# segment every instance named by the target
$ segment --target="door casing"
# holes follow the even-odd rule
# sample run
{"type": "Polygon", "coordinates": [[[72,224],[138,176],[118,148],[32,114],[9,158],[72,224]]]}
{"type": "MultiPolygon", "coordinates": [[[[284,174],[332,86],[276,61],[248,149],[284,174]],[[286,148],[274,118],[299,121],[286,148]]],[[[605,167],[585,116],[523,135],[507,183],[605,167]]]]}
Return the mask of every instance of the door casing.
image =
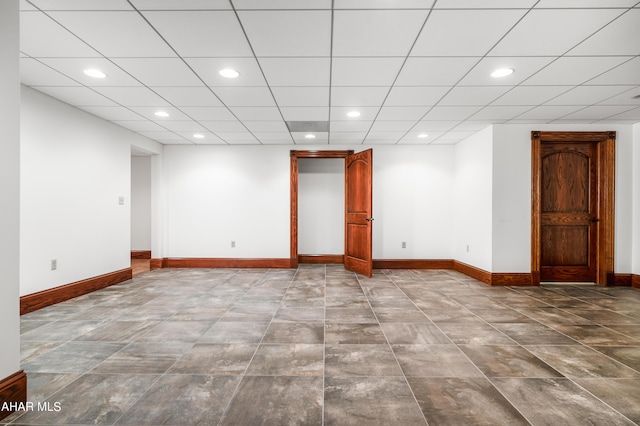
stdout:
{"type": "Polygon", "coordinates": [[[596,142],[598,156],[597,167],[597,211],[598,219],[596,237],[596,285],[614,285],[614,227],[615,201],[614,197],[615,181],[615,146],[616,132],[612,131],[602,132],[553,132],[533,131],[531,135],[532,143],[532,200],[531,251],[531,285],[540,286],[541,252],[541,190],[542,144],[547,143],[596,142]]]}

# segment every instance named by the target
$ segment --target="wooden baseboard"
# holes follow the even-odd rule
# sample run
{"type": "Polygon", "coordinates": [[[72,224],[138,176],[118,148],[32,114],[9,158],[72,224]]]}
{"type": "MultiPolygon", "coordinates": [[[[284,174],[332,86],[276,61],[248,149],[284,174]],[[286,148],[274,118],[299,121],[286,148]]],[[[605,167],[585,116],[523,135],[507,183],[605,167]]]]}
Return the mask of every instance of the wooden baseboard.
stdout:
{"type": "Polygon", "coordinates": [[[291,268],[291,262],[289,258],[261,258],[255,259],[233,258],[162,258],[159,263],[156,259],[152,259],[151,264],[152,269],[158,269],[158,264],[161,264],[160,268],[291,268]]]}
{"type": "Polygon", "coordinates": [[[20,371],[4,379],[0,380],[0,420],[5,418],[18,409],[1,410],[7,402],[9,409],[17,406],[14,404],[27,403],[27,377],[23,370],[20,371]]]}
{"type": "Polygon", "coordinates": [[[396,259],[380,260],[373,259],[373,265],[374,269],[453,269],[453,260],[441,259],[396,259]]]}
{"type": "Polygon", "coordinates": [[[162,269],[163,267],[163,260],[165,259],[159,258],[151,258],[150,261],[150,268],[151,270],[158,269],[162,269]]]}
{"type": "Polygon", "coordinates": [[[311,264],[344,264],[344,255],[332,255],[328,254],[322,255],[323,254],[312,255],[308,255],[302,254],[298,256],[298,263],[311,264]]]}
{"type": "Polygon", "coordinates": [[[476,279],[485,283],[486,284],[491,285],[491,273],[487,271],[481,269],[453,259],[453,269],[466,275],[476,279]]]}
{"type": "Polygon", "coordinates": [[[20,313],[21,315],[55,304],[107,287],[113,285],[132,279],[132,268],[127,268],[121,270],[79,281],[39,292],[20,297],[20,313]]]}
{"type": "Polygon", "coordinates": [[[131,259],[151,259],[151,251],[149,250],[132,250],[131,253],[131,259]]]}
{"type": "Polygon", "coordinates": [[[632,277],[632,287],[636,288],[640,288],[640,275],[636,274],[633,274],[632,277]]]}
{"type": "Polygon", "coordinates": [[[616,286],[620,286],[631,287],[632,285],[632,279],[633,275],[631,274],[615,274],[613,280],[613,285],[616,286]]]}

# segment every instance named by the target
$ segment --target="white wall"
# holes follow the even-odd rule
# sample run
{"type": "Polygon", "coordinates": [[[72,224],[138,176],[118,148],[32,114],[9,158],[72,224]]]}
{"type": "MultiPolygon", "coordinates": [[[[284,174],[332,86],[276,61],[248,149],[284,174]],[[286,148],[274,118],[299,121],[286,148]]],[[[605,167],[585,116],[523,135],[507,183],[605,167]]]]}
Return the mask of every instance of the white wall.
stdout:
{"type": "MultiPolygon", "coordinates": [[[[167,211],[165,221],[166,240],[162,249],[165,257],[262,258],[288,258],[290,239],[290,193],[289,182],[290,146],[165,146],[164,153],[165,204],[167,211]],[[236,241],[236,248],[231,248],[231,241],[236,241]]],[[[373,150],[373,202],[374,206],[373,255],[375,259],[452,258],[453,146],[375,146],[373,150]],[[401,241],[407,242],[407,249],[401,249],[401,241]]],[[[303,150],[327,149],[327,146],[305,146],[303,150]]],[[[362,146],[341,146],[340,149],[364,150],[362,146]]]]}
{"type": "Polygon", "coordinates": [[[633,217],[632,232],[633,236],[632,249],[632,273],[635,274],[640,275],[640,123],[633,126],[633,147],[632,166],[633,170],[632,174],[633,196],[632,219],[633,217]]]}
{"type": "Polygon", "coordinates": [[[298,185],[298,254],[344,254],[345,172],[345,159],[310,159],[300,158],[299,162],[298,185]]]}
{"type": "Polygon", "coordinates": [[[151,250],[151,158],[150,156],[133,156],[131,159],[131,250],[151,250]]]}
{"type": "Polygon", "coordinates": [[[615,273],[629,273],[631,269],[632,189],[632,160],[633,134],[631,125],[596,125],[592,124],[570,125],[526,125],[494,125],[493,188],[493,228],[492,233],[493,249],[493,260],[491,268],[486,270],[494,272],[530,272],[531,184],[531,131],[608,131],[612,130],[617,132],[616,146],[615,245],[615,273]]]}
{"type": "Polygon", "coordinates": [[[21,153],[21,279],[20,292],[24,295],[127,268],[130,264],[130,178],[131,144],[142,143],[145,138],[24,86],[22,92],[21,153]],[[57,259],[57,270],[51,271],[51,259],[57,259]],[[124,197],[124,205],[119,205],[119,197],[124,197]]]}
{"type": "Polygon", "coordinates": [[[0,198],[2,202],[2,219],[0,223],[0,269],[2,276],[0,283],[0,338],[2,342],[2,350],[0,350],[0,380],[18,372],[20,368],[19,313],[19,270],[20,178],[20,135],[19,131],[20,113],[19,36],[19,0],[2,0],[0,4],[0,74],[0,127],[2,131],[0,163],[0,198]]]}
{"type": "Polygon", "coordinates": [[[493,153],[494,135],[493,128],[490,126],[455,145],[455,181],[453,190],[454,194],[454,215],[455,223],[453,232],[454,244],[454,259],[487,271],[492,271],[492,265],[493,187],[493,153]]]}

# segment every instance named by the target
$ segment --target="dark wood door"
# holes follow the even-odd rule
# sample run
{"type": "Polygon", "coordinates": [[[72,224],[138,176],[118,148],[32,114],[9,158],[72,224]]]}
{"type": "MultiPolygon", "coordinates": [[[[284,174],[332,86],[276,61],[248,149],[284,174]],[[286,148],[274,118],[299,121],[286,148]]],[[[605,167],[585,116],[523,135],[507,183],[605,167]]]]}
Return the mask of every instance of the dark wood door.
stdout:
{"type": "Polygon", "coordinates": [[[598,207],[598,151],[596,142],[572,142],[570,143],[543,143],[541,147],[540,230],[540,281],[596,282],[598,207]]]}
{"type": "Polygon", "coordinates": [[[372,276],[372,149],[346,156],[345,173],[345,253],[344,262],[345,268],[368,277],[372,276]]]}

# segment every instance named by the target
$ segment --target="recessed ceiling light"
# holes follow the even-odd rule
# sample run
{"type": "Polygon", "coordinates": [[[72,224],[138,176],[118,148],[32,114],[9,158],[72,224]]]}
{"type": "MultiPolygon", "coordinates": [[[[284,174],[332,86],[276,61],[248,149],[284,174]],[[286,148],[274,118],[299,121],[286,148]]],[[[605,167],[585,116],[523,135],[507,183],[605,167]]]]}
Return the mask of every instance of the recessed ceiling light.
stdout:
{"type": "Polygon", "coordinates": [[[499,68],[501,69],[497,69],[491,73],[491,77],[497,78],[504,77],[510,75],[514,72],[514,68],[499,68]]]}
{"type": "Polygon", "coordinates": [[[153,114],[159,117],[163,117],[164,118],[169,117],[169,114],[167,112],[163,111],[157,111],[153,114]]]}
{"type": "Polygon", "coordinates": [[[307,139],[313,139],[317,137],[313,134],[306,134],[305,137],[307,139]]]}
{"type": "Polygon", "coordinates": [[[421,133],[420,135],[419,133],[417,137],[420,138],[427,138],[428,136],[429,135],[425,133],[421,133]]]}
{"type": "Polygon", "coordinates": [[[95,78],[100,78],[98,79],[106,78],[107,75],[103,72],[97,69],[91,68],[90,69],[86,69],[83,71],[85,75],[95,78]]]}
{"type": "Polygon", "coordinates": [[[234,69],[226,68],[221,70],[220,69],[219,74],[222,76],[226,78],[235,78],[239,77],[240,73],[234,69]]]}
{"type": "Polygon", "coordinates": [[[347,113],[347,116],[353,118],[358,117],[362,114],[358,111],[351,111],[347,113]]]}
{"type": "Polygon", "coordinates": [[[193,137],[197,139],[202,139],[206,137],[202,134],[196,133],[197,134],[193,134],[193,137]]]}

